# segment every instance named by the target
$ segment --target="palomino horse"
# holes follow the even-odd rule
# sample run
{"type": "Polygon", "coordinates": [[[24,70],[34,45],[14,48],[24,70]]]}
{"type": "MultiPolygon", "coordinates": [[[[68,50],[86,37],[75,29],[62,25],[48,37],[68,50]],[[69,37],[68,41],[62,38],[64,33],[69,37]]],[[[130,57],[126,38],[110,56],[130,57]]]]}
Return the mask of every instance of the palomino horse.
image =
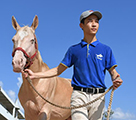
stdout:
{"type": "MultiPolygon", "coordinates": [[[[20,27],[13,15],[12,17],[12,25],[16,32],[12,39],[14,46],[12,55],[13,57],[12,66],[13,64],[13,71],[16,72],[21,72],[22,69],[28,68],[35,72],[47,71],[49,68],[42,60],[40,53],[38,50],[38,46],[37,41],[35,34],[35,29],[37,28],[38,24],[38,18],[36,15],[30,28],[29,26],[20,27]]],[[[22,74],[23,81],[22,86],[21,86],[18,94],[20,102],[24,109],[25,115],[25,120],[65,120],[69,118],[70,116],[70,110],[60,109],[62,108],[55,107],[46,102],[36,94],[24,76],[22,74]]],[[[72,90],[71,83],[70,79],[68,79],[57,77],[51,77],[53,78],[40,79],[36,79],[32,81],[32,82],[34,86],[42,96],[52,102],[57,104],[61,106],[70,106],[70,101],[72,90]]]]}

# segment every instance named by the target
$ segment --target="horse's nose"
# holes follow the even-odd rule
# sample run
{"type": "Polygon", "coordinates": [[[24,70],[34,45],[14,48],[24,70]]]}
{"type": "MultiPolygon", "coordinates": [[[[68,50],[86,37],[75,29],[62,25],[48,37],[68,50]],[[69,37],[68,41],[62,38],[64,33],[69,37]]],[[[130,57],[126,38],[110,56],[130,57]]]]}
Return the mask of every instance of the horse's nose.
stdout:
{"type": "Polygon", "coordinates": [[[15,65],[13,64],[18,64],[19,65],[23,63],[23,58],[21,58],[16,60],[14,59],[13,58],[12,64],[15,65]]]}
{"type": "Polygon", "coordinates": [[[13,59],[12,61],[12,65],[14,65],[13,59]]]}
{"type": "Polygon", "coordinates": [[[13,59],[12,61],[12,65],[18,67],[16,66],[20,67],[23,67],[24,65],[23,58],[19,58],[21,59],[13,59]]]}
{"type": "Polygon", "coordinates": [[[25,58],[23,53],[20,51],[16,51],[16,53],[13,58],[12,62],[13,70],[16,72],[20,72],[24,67],[26,63],[26,58],[25,58]]]}

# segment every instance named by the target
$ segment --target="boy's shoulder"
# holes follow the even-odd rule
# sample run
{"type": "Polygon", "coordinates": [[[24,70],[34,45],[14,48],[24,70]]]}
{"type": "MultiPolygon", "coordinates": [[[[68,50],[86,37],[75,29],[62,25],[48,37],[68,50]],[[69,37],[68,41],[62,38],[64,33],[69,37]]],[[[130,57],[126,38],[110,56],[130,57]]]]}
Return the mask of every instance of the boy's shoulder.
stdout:
{"type": "Polygon", "coordinates": [[[109,46],[103,43],[99,42],[99,44],[97,44],[105,49],[111,49],[109,46]]]}

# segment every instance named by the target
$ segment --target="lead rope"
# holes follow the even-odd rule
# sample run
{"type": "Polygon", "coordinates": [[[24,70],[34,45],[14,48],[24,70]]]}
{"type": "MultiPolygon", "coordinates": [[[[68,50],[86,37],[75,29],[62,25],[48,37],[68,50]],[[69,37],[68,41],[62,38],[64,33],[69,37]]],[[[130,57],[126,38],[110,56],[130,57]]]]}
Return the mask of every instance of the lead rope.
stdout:
{"type": "Polygon", "coordinates": [[[29,77],[29,76],[26,78],[27,80],[30,84],[33,89],[43,100],[52,105],[56,107],[58,107],[62,109],[75,109],[87,106],[90,104],[91,104],[98,100],[105,95],[112,89],[110,97],[110,100],[107,112],[107,120],[109,120],[110,112],[113,98],[113,96],[114,90],[112,85],[110,88],[109,88],[101,95],[97,98],[89,102],[82,105],[76,106],[69,106],[71,107],[62,106],[55,104],[44,98],[35,88],[32,83],[31,79],[29,77]]]}
{"type": "Polygon", "coordinates": [[[111,91],[109,104],[107,112],[107,120],[109,120],[110,116],[111,107],[113,99],[114,90],[112,86],[112,91],[111,91]]]}

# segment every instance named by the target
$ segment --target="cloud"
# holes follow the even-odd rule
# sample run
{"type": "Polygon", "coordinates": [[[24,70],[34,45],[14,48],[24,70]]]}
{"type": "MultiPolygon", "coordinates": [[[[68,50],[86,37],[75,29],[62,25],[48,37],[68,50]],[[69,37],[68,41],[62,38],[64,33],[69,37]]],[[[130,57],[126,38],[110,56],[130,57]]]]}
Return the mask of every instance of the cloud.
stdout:
{"type": "Polygon", "coordinates": [[[20,77],[16,78],[18,79],[17,85],[20,89],[22,82],[22,77],[20,73],[20,77]]]}
{"type": "Polygon", "coordinates": [[[3,83],[4,82],[0,81],[0,86],[3,87],[3,83]]]}
{"type": "Polygon", "coordinates": [[[113,109],[114,113],[112,116],[113,119],[118,120],[135,120],[136,118],[136,116],[133,114],[129,112],[123,112],[121,108],[116,108],[114,111],[113,109]]]}
{"type": "Polygon", "coordinates": [[[12,101],[14,102],[16,98],[16,95],[14,91],[10,90],[7,92],[12,101]]]}

